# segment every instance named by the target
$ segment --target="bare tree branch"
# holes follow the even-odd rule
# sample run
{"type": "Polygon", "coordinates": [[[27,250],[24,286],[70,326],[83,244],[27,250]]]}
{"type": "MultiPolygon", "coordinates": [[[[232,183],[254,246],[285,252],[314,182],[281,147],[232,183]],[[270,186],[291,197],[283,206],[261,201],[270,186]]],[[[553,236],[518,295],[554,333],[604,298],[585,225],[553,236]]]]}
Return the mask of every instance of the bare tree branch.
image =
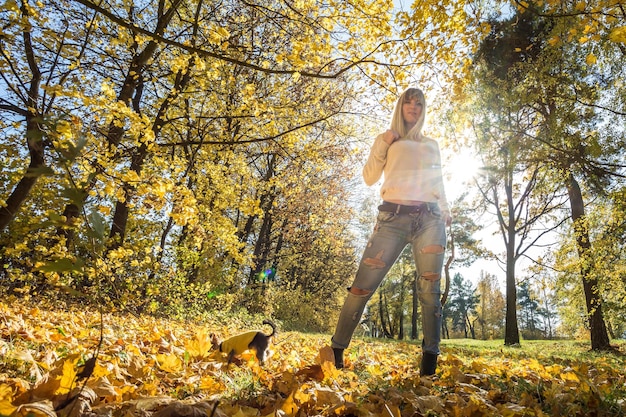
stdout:
{"type": "Polygon", "coordinates": [[[365,54],[362,58],[350,62],[344,58],[334,60],[328,63],[317,72],[302,71],[295,69],[279,69],[265,68],[259,65],[220,54],[165,38],[166,37],[135,25],[119,17],[100,6],[93,3],[88,0],[73,0],[105,16],[114,22],[132,31],[148,36],[154,41],[158,41],[184,50],[192,54],[196,54],[203,57],[210,57],[244,67],[257,71],[270,74],[282,74],[286,75],[299,73],[301,76],[306,77],[326,79],[333,79],[337,78],[349,70],[362,64],[371,64],[382,65],[392,67],[401,67],[401,65],[380,62],[372,58],[381,47],[388,43],[395,42],[395,40],[389,40],[381,43],[373,50],[365,54]],[[339,61],[345,61],[350,63],[334,72],[330,73],[321,73],[323,69],[339,61]]]}

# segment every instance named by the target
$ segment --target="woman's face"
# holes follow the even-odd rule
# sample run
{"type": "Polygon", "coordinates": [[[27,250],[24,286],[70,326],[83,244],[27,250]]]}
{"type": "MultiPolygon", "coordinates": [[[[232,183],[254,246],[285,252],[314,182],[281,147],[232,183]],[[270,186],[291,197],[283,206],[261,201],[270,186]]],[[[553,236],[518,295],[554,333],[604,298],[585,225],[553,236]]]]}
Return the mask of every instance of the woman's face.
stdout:
{"type": "Polygon", "coordinates": [[[402,114],[405,126],[409,129],[416,125],[421,116],[423,110],[422,105],[417,98],[412,98],[403,102],[402,107],[402,114]]]}

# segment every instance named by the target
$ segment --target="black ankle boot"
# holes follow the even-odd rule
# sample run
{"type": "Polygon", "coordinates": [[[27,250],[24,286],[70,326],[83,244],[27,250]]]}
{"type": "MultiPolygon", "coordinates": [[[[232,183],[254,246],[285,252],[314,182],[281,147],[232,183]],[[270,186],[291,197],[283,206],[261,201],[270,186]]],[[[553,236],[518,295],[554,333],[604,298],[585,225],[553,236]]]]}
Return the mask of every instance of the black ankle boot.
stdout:
{"type": "Polygon", "coordinates": [[[338,348],[332,348],[334,354],[335,366],[338,369],[342,369],[344,366],[343,359],[343,355],[344,349],[338,348]]]}
{"type": "Polygon", "coordinates": [[[429,352],[423,352],[420,371],[421,376],[425,376],[434,375],[436,370],[437,362],[437,355],[429,352]]]}

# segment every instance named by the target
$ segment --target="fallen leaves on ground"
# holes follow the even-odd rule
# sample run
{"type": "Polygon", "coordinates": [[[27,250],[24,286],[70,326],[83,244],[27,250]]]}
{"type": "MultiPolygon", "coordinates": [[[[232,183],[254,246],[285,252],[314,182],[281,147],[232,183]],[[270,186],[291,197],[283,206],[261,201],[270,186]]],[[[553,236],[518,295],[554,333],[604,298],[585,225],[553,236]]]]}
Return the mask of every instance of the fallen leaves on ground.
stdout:
{"type": "Polygon", "coordinates": [[[420,349],[417,343],[355,339],[345,355],[346,370],[335,370],[327,335],[309,335],[293,332],[280,332],[272,346],[273,354],[262,368],[251,353],[242,355],[236,363],[227,363],[225,355],[211,349],[210,332],[227,336],[240,329],[210,328],[195,324],[118,314],[106,314],[103,319],[103,339],[99,345],[101,322],[99,313],[82,310],[54,310],[1,303],[0,311],[0,416],[65,417],[90,416],[122,417],[225,416],[248,417],[344,416],[387,417],[423,416],[603,416],[626,415],[624,359],[616,355],[599,356],[592,361],[585,355],[580,360],[540,359],[491,351],[479,356],[444,346],[436,378],[421,378],[419,374],[420,349]]]}

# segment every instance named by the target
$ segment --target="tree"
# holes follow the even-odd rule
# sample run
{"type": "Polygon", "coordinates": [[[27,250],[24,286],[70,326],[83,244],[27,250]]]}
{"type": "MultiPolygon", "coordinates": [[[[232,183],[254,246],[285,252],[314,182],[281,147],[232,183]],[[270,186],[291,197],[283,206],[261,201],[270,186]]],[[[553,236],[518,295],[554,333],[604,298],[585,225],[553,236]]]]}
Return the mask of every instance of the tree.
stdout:
{"type": "Polygon", "coordinates": [[[537,312],[543,322],[543,326],[544,332],[543,337],[550,339],[556,337],[557,309],[556,291],[557,285],[555,272],[550,265],[555,264],[551,254],[537,259],[537,263],[528,268],[531,275],[527,281],[532,285],[538,304],[537,312]]]}
{"type": "MultiPolygon", "coordinates": [[[[352,214],[345,176],[352,174],[357,108],[361,84],[354,82],[354,72],[369,72],[369,65],[387,66],[391,75],[405,66],[397,59],[392,66],[372,59],[390,33],[391,6],[372,2],[288,5],[282,2],[259,5],[237,2],[148,2],[142,7],[114,2],[105,7],[86,0],[75,0],[63,5],[23,2],[20,11],[10,3],[1,11],[4,30],[1,40],[4,93],[0,102],[3,134],[2,149],[10,149],[16,135],[32,138],[8,158],[11,164],[1,180],[8,190],[15,186],[17,201],[7,191],[2,220],[3,275],[27,289],[31,283],[72,286],[90,295],[110,297],[131,309],[166,312],[163,307],[179,312],[180,306],[198,305],[200,311],[254,300],[255,274],[270,265],[276,269],[280,291],[293,291],[320,302],[320,313],[331,311],[337,301],[336,290],[348,280],[354,267],[353,236],[347,225],[352,214]],[[34,167],[23,175],[29,145],[34,167]],[[31,107],[34,112],[26,125],[18,121],[31,107]],[[46,83],[40,83],[39,74],[46,74],[46,83]],[[26,187],[17,186],[22,176],[26,187]],[[317,258],[309,263],[314,248],[317,258]]],[[[388,75],[371,72],[371,79],[388,75]]]]}
{"type": "MultiPolygon", "coordinates": [[[[520,343],[517,318],[517,298],[516,263],[546,235],[559,226],[559,222],[551,225],[544,222],[547,217],[561,208],[563,200],[558,190],[550,184],[551,176],[537,163],[526,164],[523,160],[523,150],[527,144],[518,137],[505,137],[501,140],[495,139],[499,131],[513,130],[517,131],[521,127],[503,125],[498,127],[498,122],[492,127],[488,121],[480,129],[486,129],[479,133],[479,145],[484,156],[495,164],[486,179],[486,183],[477,185],[487,206],[493,208],[498,221],[498,225],[506,250],[503,262],[506,266],[506,313],[505,344],[514,345],[520,343]],[[495,132],[489,132],[494,127],[495,132]]],[[[512,115],[505,112],[502,116],[502,121],[506,120],[512,115]]]]}
{"type": "Polygon", "coordinates": [[[518,295],[518,302],[521,318],[521,332],[525,339],[537,339],[539,334],[543,332],[538,322],[539,317],[539,304],[531,293],[530,287],[527,281],[524,281],[520,283],[518,295]]]}
{"type": "MultiPolygon", "coordinates": [[[[623,316],[624,302],[623,274],[621,274],[623,245],[623,227],[622,196],[621,192],[617,192],[615,196],[611,196],[612,203],[607,204],[607,200],[600,198],[596,199],[590,206],[588,221],[589,229],[593,238],[592,266],[594,266],[591,272],[597,280],[599,293],[602,294],[603,315],[606,321],[606,329],[611,338],[618,338],[623,334],[624,324],[623,316]]],[[[564,241],[561,246],[554,263],[558,273],[557,277],[559,302],[559,313],[561,320],[561,326],[566,334],[578,337],[588,337],[590,326],[586,305],[583,285],[580,279],[580,260],[577,254],[577,244],[572,232],[571,238],[564,241]]]]}
{"type": "Polygon", "coordinates": [[[57,157],[62,161],[75,157],[80,150],[80,143],[69,148],[67,142],[80,125],[80,119],[69,115],[64,110],[64,102],[74,94],[79,94],[79,86],[73,82],[81,73],[71,63],[82,58],[86,46],[91,40],[91,31],[73,21],[64,19],[66,12],[55,2],[45,4],[47,12],[43,14],[40,9],[24,1],[19,7],[14,3],[8,4],[2,14],[3,26],[7,28],[0,40],[0,66],[2,77],[3,93],[0,102],[3,131],[10,135],[7,139],[13,144],[12,138],[24,138],[29,160],[22,160],[22,154],[15,153],[16,158],[7,165],[7,189],[14,187],[0,208],[0,232],[5,230],[15,218],[39,179],[54,172],[50,166],[57,157]]]}
{"type": "Polygon", "coordinates": [[[611,338],[623,338],[626,331],[626,323],[623,312],[626,307],[626,277],[623,273],[625,256],[626,228],[625,216],[626,202],[624,187],[617,189],[609,195],[608,199],[593,205],[589,217],[591,228],[594,232],[594,273],[600,285],[603,296],[603,312],[608,332],[611,338]]]}
{"type": "Polygon", "coordinates": [[[481,271],[480,279],[479,279],[476,290],[480,298],[480,302],[476,307],[476,312],[478,319],[479,328],[477,329],[478,337],[484,340],[489,340],[502,338],[504,334],[505,315],[506,307],[505,298],[500,289],[496,276],[481,271]]]}
{"type": "MultiPolygon", "coordinates": [[[[605,100],[605,93],[598,90],[598,83],[593,80],[601,80],[609,86],[612,94],[623,95],[623,89],[613,80],[623,72],[623,68],[617,70],[609,63],[606,71],[596,71],[588,66],[594,64],[595,54],[585,51],[595,47],[594,42],[579,44],[562,44],[558,42],[549,42],[542,53],[544,62],[550,63],[543,68],[536,68],[528,73],[527,79],[534,90],[542,89],[542,99],[536,93],[526,97],[530,102],[534,102],[540,122],[537,138],[541,145],[546,147],[543,156],[562,179],[561,183],[568,193],[570,205],[570,213],[579,261],[579,271],[582,281],[591,337],[591,345],[594,350],[610,349],[610,343],[603,316],[601,286],[594,272],[592,242],[585,209],[585,194],[601,196],[605,194],[611,181],[624,176],[618,171],[624,167],[620,161],[621,153],[615,147],[623,137],[612,129],[595,130],[610,118],[614,120],[615,110],[603,104],[613,102],[605,100]],[[545,82],[556,73],[561,74],[557,82],[545,82]],[[571,89],[562,90],[562,85],[571,85],[571,89]]],[[[565,35],[587,18],[578,13],[568,17],[564,16],[558,18],[551,32],[552,40],[565,35]]],[[[606,59],[613,60],[616,54],[623,54],[614,49],[614,44],[608,42],[602,49],[606,59]]],[[[617,125],[623,125],[626,120],[623,116],[617,119],[617,125]]]]}
{"type": "Polygon", "coordinates": [[[475,324],[476,320],[474,316],[476,312],[476,307],[480,301],[480,296],[476,294],[476,289],[472,287],[472,283],[465,280],[461,274],[457,273],[453,277],[450,291],[449,300],[444,307],[443,312],[443,322],[450,318],[452,329],[463,333],[465,338],[470,337],[475,338],[475,324]]]}
{"type": "Polygon", "coordinates": [[[623,134],[616,134],[613,127],[597,131],[597,126],[605,125],[610,118],[622,131],[625,120],[622,99],[626,91],[621,82],[625,70],[621,62],[625,52],[623,35],[624,13],[622,4],[591,1],[575,5],[563,4],[549,4],[541,5],[518,2],[518,6],[524,15],[532,15],[535,22],[548,22],[550,30],[539,44],[533,46],[542,65],[524,66],[528,71],[525,77],[528,92],[525,96],[529,107],[535,109],[539,127],[536,139],[545,149],[543,155],[557,173],[569,195],[571,218],[576,239],[576,250],[580,261],[579,265],[588,317],[592,350],[611,350],[603,314],[600,284],[593,272],[592,261],[592,245],[586,219],[584,195],[580,180],[584,180],[594,194],[603,195],[611,179],[622,178],[624,165],[615,147],[623,142],[623,134]]]}

